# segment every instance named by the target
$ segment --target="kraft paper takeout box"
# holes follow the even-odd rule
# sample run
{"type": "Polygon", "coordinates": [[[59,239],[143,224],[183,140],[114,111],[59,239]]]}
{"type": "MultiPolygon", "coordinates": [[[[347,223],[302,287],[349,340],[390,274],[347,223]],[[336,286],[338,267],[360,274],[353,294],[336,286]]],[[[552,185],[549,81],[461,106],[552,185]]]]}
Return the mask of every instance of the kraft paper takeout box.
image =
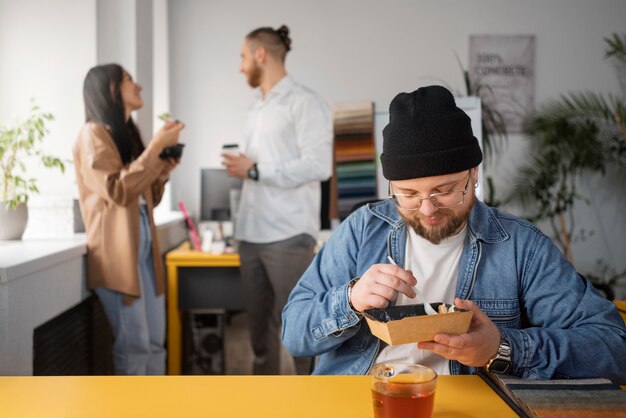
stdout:
{"type": "MultiPolygon", "coordinates": [[[[383,309],[371,309],[363,312],[372,334],[392,346],[396,345],[433,340],[434,335],[441,333],[457,335],[468,331],[473,312],[463,310],[442,314],[426,315],[422,304],[414,305],[394,306],[383,309]]],[[[436,310],[441,303],[434,303],[430,305],[436,310]]]]}

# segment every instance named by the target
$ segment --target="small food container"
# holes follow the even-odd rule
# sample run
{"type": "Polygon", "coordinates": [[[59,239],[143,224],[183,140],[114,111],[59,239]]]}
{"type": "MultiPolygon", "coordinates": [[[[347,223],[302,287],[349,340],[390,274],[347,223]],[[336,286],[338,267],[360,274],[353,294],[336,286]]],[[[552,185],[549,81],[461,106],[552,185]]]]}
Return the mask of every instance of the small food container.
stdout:
{"type": "MultiPolygon", "coordinates": [[[[373,335],[384,341],[390,346],[425,341],[432,341],[435,334],[442,333],[456,335],[467,333],[473,313],[469,311],[458,309],[452,312],[429,315],[425,313],[423,303],[414,305],[392,306],[382,309],[370,309],[363,312],[368,325],[373,335]]],[[[448,308],[452,305],[440,303],[432,303],[433,308],[439,311],[439,304],[448,308]]]]}
{"type": "Polygon", "coordinates": [[[168,159],[170,158],[176,160],[180,160],[182,156],[184,145],[186,144],[178,143],[174,145],[163,149],[159,156],[162,159],[168,159]]]}

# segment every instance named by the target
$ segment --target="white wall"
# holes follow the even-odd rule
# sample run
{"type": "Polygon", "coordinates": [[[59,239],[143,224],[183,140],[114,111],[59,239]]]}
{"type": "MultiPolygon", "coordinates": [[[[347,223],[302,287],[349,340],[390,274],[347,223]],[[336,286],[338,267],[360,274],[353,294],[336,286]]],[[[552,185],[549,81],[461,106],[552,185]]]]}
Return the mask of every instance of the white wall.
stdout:
{"type": "Polygon", "coordinates": [[[96,0],[97,6],[97,64],[116,63],[121,65],[134,75],[137,65],[136,52],[137,54],[135,23],[137,15],[134,1],[122,0],[96,0]]]}
{"type": "Polygon", "coordinates": [[[144,105],[141,110],[132,114],[145,142],[152,138],[153,128],[153,93],[154,89],[153,64],[153,26],[154,16],[152,0],[97,0],[97,64],[116,63],[125,68],[142,87],[141,93],[144,105]]]}
{"type": "MultiPolygon", "coordinates": [[[[49,124],[50,134],[45,138],[43,148],[48,152],[71,162],[71,149],[85,118],[82,92],[84,78],[89,68],[97,64],[116,62],[126,68],[143,87],[144,108],[134,115],[146,142],[152,137],[155,110],[161,112],[169,108],[167,29],[167,0],[59,0],[52,2],[44,0],[0,0],[0,125],[25,116],[30,108],[30,99],[35,98],[42,110],[53,114],[56,120],[49,124]]],[[[67,164],[65,174],[43,168],[33,161],[26,161],[29,176],[37,177],[41,195],[32,198],[41,201],[53,196],[57,202],[77,197],[73,164],[67,164]]],[[[26,238],[42,236],[30,227],[42,222],[31,222],[25,234],[26,238]]]]}
{"type": "MultiPolygon", "coordinates": [[[[618,85],[609,65],[603,61],[604,37],[623,29],[626,16],[626,2],[619,0],[533,0],[522,2],[515,0],[476,0],[471,2],[458,0],[420,1],[393,0],[293,1],[269,0],[263,2],[235,0],[223,1],[177,0],[169,2],[171,51],[171,109],[189,125],[184,133],[190,146],[185,159],[185,184],[197,178],[196,165],[219,166],[218,147],[222,142],[238,141],[241,136],[241,123],[252,94],[238,70],[240,48],[244,35],[252,29],[262,25],[277,26],[285,22],[291,29],[293,48],[287,59],[288,70],[300,81],[318,91],[328,102],[363,99],[387,103],[399,91],[411,91],[421,85],[438,82],[463,92],[462,77],[454,53],[467,65],[468,35],[480,33],[529,33],[537,35],[536,102],[540,103],[564,91],[581,88],[599,91],[614,91],[618,85]]],[[[179,191],[195,210],[194,189],[187,192],[179,191]]]]}
{"type": "Polygon", "coordinates": [[[153,61],[154,69],[153,78],[154,82],[153,103],[154,115],[153,126],[158,127],[161,123],[157,117],[158,115],[166,112],[170,109],[169,62],[169,36],[168,29],[167,0],[153,0],[154,16],[153,61]]]}
{"type": "MultiPolygon", "coordinates": [[[[288,69],[296,79],[318,91],[331,103],[344,100],[369,100],[388,103],[396,93],[432,83],[442,83],[457,91],[463,92],[461,73],[456,62],[455,52],[466,66],[469,34],[536,34],[536,103],[570,90],[617,91],[618,84],[610,66],[603,60],[604,38],[614,32],[624,32],[626,4],[623,0],[471,0],[334,0],[263,0],[152,0],[154,40],[153,50],[154,114],[168,110],[188,125],[181,138],[187,145],[181,166],[174,175],[174,201],[184,200],[195,216],[199,211],[199,167],[219,167],[219,147],[224,142],[240,142],[244,115],[253,95],[238,70],[240,49],[244,34],[259,26],[289,24],[294,46],[287,58],[288,69]],[[169,13],[169,27],[159,29],[169,13]]],[[[132,10],[150,8],[150,0],[134,0],[140,9],[132,8],[124,0],[0,0],[0,124],[28,111],[30,97],[34,97],[43,109],[56,115],[45,148],[64,158],[71,158],[71,147],[84,120],[81,85],[87,70],[98,62],[118,61],[134,70],[136,55],[127,27],[142,24],[132,10]],[[97,33],[97,22],[108,21],[97,33]]],[[[616,268],[625,269],[626,221],[622,208],[626,206],[623,196],[604,195],[592,206],[579,205],[579,225],[596,234],[575,248],[575,257],[582,272],[589,269],[598,257],[606,259],[616,268]]],[[[506,155],[485,169],[496,178],[497,191],[504,192],[525,152],[523,139],[511,136],[506,155]]],[[[72,165],[65,176],[33,167],[28,173],[39,176],[42,193],[76,197],[72,165]]],[[[589,178],[584,186],[601,193],[605,179],[589,178]]]]}
{"type": "MultiPolygon", "coordinates": [[[[287,58],[288,69],[295,78],[322,94],[329,103],[345,100],[369,100],[388,103],[397,92],[411,91],[422,85],[441,82],[457,92],[464,92],[462,76],[454,54],[467,66],[469,34],[534,34],[536,38],[536,104],[570,90],[617,91],[619,86],[610,66],[603,60],[604,38],[614,32],[623,32],[626,19],[626,3],[622,0],[476,0],[472,1],[454,0],[328,0],[306,1],[268,0],[261,2],[250,0],[170,0],[169,5],[171,111],[188,125],[181,140],[187,144],[181,166],[174,175],[174,200],[184,200],[195,216],[199,211],[199,187],[200,167],[219,167],[219,147],[223,142],[240,142],[245,111],[253,96],[238,70],[240,48],[244,35],[256,27],[286,24],[291,28],[293,47],[287,58]]],[[[605,206],[581,207],[579,226],[595,230],[596,236],[576,246],[575,257],[581,271],[589,270],[597,258],[602,257],[616,268],[626,269],[623,253],[626,246],[626,218],[621,210],[626,204],[623,197],[611,197],[605,206]]],[[[511,136],[506,154],[496,163],[485,167],[489,174],[496,175],[496,190],[504,194],[524,156],[525,144],[520,136],[511,136]]],[[[594,181],[594,189],[601,180],[594,181]]]]}
{"type": "MultiPolygon", "coordinates": [[[[30,108],[30,99],[34,98],[42,110],[53,114],[56,118],[50,125],[51,133],[44,141],[44,148],[50,153],[71,160],[71,147],[84,121],[84,113],[82,93],[82,82],[87,71],[96,62],[96,0],[84,0],[42,1],[38,0],[0,0],[0,124],[8,123],[18,117],[23,118],[30,108]]],[[[28,175],[38,176],[41,193],[73,197],[77,195],[74,183],[73,165],[68,165],[66,174],[42,168],[38,165],[29,165],[28,175]]]]}

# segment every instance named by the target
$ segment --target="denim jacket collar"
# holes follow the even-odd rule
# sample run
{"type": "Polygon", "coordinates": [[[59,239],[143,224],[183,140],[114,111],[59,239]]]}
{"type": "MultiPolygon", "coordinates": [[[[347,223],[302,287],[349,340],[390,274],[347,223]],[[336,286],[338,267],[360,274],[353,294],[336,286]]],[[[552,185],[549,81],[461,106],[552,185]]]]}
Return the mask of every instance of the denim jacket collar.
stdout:
{"type": "MultiPolygon", "coordinates": [[[[399,265],[404,265],[407,232],[405,223],[390,200],[385,200],[368,205],[368,208],[373,215],[390,224],[392,227],[387,238],[388,255],[399,265]]],[[[496,217],[482,201],[477,200],[470,214],[468,233],[468,239],[471,244],[475,244],[477,240],[489,243],[496,243],[505,241],[509,239],[509,235],[503,227],[496,217]]]]}

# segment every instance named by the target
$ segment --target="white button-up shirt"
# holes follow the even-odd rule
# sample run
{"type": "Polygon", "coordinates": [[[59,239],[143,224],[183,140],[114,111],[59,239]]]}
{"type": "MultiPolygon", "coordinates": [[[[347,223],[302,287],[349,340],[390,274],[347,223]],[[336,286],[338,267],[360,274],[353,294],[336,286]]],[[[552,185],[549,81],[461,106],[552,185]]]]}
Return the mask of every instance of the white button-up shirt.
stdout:
{"type": "Polygon", "coordinates": [[[255,243],[267,243],[286,239],[305,233],[316,239],[320,228],[321,181],[328,179],[332,173],[332,150],[333,132],[331,111],[324,99],[313,91],[297,83],[289,76],[284,76],[263,99],[260,92],[249,110],[245,127],[243,153],[257,163],[259,180],[244,180],[234,236],[239,240],[255,243]]]}

